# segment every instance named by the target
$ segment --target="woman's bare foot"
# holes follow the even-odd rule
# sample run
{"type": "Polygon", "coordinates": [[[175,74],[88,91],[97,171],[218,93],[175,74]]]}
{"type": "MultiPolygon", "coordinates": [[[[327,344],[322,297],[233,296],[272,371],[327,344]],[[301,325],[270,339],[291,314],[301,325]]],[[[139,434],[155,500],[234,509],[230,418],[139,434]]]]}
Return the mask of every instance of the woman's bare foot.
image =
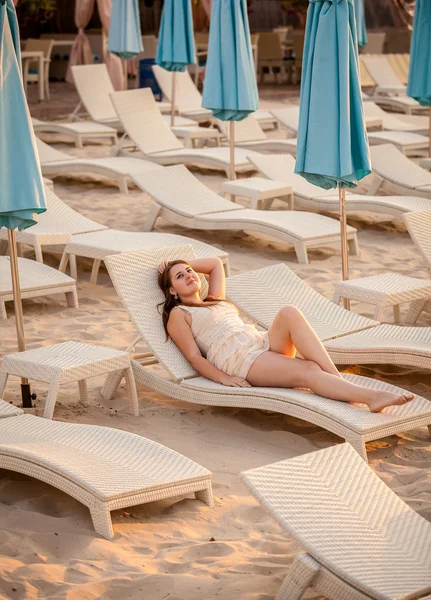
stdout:
{"type": "Polygon", "coordinates": [[[389,406],[398,405],[402,405],[407,403],[411,401],[415,398],[415,394],[407,392],[403,394],[396,393],[384,391],[376,391],[376,398],[368,402],[368,406],[371,412],[380,412],[385,408],[389,406]]]}

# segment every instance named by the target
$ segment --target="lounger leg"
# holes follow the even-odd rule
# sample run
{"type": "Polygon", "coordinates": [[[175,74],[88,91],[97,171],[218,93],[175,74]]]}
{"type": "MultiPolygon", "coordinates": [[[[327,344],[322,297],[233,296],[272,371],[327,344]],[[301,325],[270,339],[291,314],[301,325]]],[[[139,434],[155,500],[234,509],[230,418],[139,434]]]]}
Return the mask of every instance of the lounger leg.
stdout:
{"type": "Polygon", "coordinates": [[[422,299],[420,300],[416,300],[411,303],[405,318],[405,324],[414,324],[417,320],[423,309],[429,300],[425,299],[422,299]]]}
{"type": "Polygon", "coordinates": [[[393,306],[394,318],[394,322],[398,324],[401,322],[401,316],[400,309],[400,305],[395,305],[393,306]]]}
{"type": "Polygon", "coordinates": [[[8,245],[8,244],[7,240],[0,240],[0,255],[5,255],[7,251],[8,245]]]}
{"type": "Polygon", "coordinates": [[[66,270],[67,265],[69,260],[69,255],[64,250],[59,266],[59,271],[64,273],[66,270]]]}
{"type": "Polygon", "coordinates": [[[121,193],[126,194],[128,194],[128,188],[127,177],[120,177],[118,180],[119,189],[121,193]]]}
{"type": "Polygon", "coordinates": [[[88,391],[87,384],[85,379],[78,381],[78,385],[80,398],[80,401],[85,404],[88,403],[88,391]]]}
{"type": "Polygon", "coordinates": [[[148,232],[152,231],[152,230],[157,219],[160,213],[162,208],[159,204],[155,203],[154,203],[151,208],[146,221],[144,225],[143,231],[148,232]]]}
{"type": "Polygon", "coordinates": [[[384,180],[380,177],[379,176],[374,174],[373,179],[368,190],[368,195],[375,195],[378,191],[383,183],[384,180]]]}
{"type": "Polygon", "coordinates": [[[195,498],[203,502],[210,507],[214,507],[214,500],[211,486],[207,488],[206,489],[195,492],[195,498]]]}
{"type": "Polygon", "coordinates": [[[358,242],[356,234],[353,238],[348,240],[348,243],[349,253],[354,256],[358,256],[359,254],[359,249],[358,242]]]}
{"type": "Polygon", "coordinates": [[[75,289],[69,292],[66,292],[66,299],[68,307],[77,309],[79,308],[79,304],[77,292],[75,287],[75,289]]]}
{"type": "Polygon", "coordinates": [[[124,374],[126,383],[126,389],[129,401],[131,411],[135,416],[139,416],[139,412],[138,399],[137,394],[136,385],[132,369],[130,366],[129,368],[124,370],[124,374]]]}
{"type": "Polygon", "coordinates": [[[2,369],[0,369],[0,399],[3,399],[3,394],[7,383],[8,375],[6,371],[2,369]]]}
{"type": "Polygon", "coordinates": [[[374,318],[377,321],[381,322],[383,318],[384,308],[383,306],[378,304],[375,309],[374,318]]]}
{"type": "Polygon", "coordinates": [[[356,436],[349,438],[351,437],[345,439],[358,453],[364,461],[368,464],[368,458],[366,450],[366,447],[364,439],[361,436],[357,435],[356,436]]]}
{"type": "Polygon", "coordinates": [[[70,256],[69,254],[70,270],[70,275],[73,279],[77,280],[77,269],[76,256],[72,254],[70,256]]]}
{"type": "Polygon", "coordinates": [[[78,148],[83,148],[83,143],[82,138],[80,134],[77,134],[75,138],[75,146],[78,148]]]}
{"type": "Polygon", "coordinates": [[[60,378],[51,383],[48,393],[43,414],[43,417],[47,419],[52,419],[56,401],[60,385],[60,378]]]}
{"type": "Polygon", "coordinates": [[[34,245],[35,257],[37,262],[43,263],[43,256],[42,249],[39,243],[35,242],[34,245]]]}
{"type": "Polygon", "coordinates": [[[301,554],[296,556],[294,561],[275,599],[276,600],[300,600],[306,591],[312,584],[320,569],[319,565],[312,557],[307,554],[301,554]]]}
{"type": "Polygon", "coordinates": [[[231,272],[229,260],[227,260],[227,262],[223,264],[226,277],[230,277],[231,276],[231,272]]]}
{"type": "Polygon", "coordinates": [[[108,375],[102,388],[100,392],[102,397],[107,400],[111,399],[119,386],[124,375],[124,370],[120,370],[111,373],[108,375]]]}
{"type": "Polygon", "coordinates": [[[297,257],[298,262],[301,264],[309,264],[307,249],[306,245],[303,243],[298,243],[296,244],[295,245],[295,250],[297,257]]]}
{"type": "Polygon", "coordinates": [[[0,320],[5,320],[7,319],[7,315],[5,303],[4,301],[0,300],[0,320]]]}
{"type": "Polygon", "coordinates": [[[100,269],[101,261],[100,259],[95,259],[93,263],[91,275],[90,279],[90,283],[95,285],[97,284],[97,280],[99,269],[100,269]]]}
{"type": "Polygon", "coordinates": [[[91,517],[95,531],[103,537],[107,539],[112,539],[114,535],[110,512],[107,507],[103,506],[103,504],[96,507],[90,508],[91,517]]]}

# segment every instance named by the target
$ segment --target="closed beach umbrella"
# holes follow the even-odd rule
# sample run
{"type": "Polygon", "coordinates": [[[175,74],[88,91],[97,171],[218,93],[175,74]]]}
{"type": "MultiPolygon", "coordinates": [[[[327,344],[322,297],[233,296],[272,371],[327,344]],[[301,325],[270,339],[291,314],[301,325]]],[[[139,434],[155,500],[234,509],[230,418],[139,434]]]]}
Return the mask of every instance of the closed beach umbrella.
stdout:
{"type": "Polygon", "coordinates": [[[252,53],[246,0],[212,0],[208,55],[203,94],[202,106],[211,110],[216,118],[225,121],[230,121],[231,179],[235,179],[234,158],[234,121],[240,121],[256,110],[259,104],[259,100],[254,63],[252,53]]]}
{"type": "Polygon", "coordinates": [[[185,72],[188,65],[196,62],[191,0],[165,0],[160,25],[156,58],[156,63],[166,70],[172,72],[172,91],[171,98],[172,102],[171,125],[174,125],[175,106],[176,96],[176,72],[185,72]]]}
{"type": "Polygon", "coordinates": [[[348,279],[348,265],[345,202],[345,188],[354,188],[359,180],[371,172],[369,149],[363,111],[359,74],[357,40],[353,0],[310,0],[307,16],[300,100],[300,111],[295,172],[314,184],[326,189],[339,187],[342,246],[343,279],[348,279]]]}
{"type": "MultiPolygon", "coordinates": [[[[108,40],[108,50],[125,61],[133,58],[143,51],[138,0],[113,0],[108,40]]],[[[127,89],[127,62],[125,62],[125,89],[127,89]]]]}
{"type": "MultiPolygon", "coordinates": [[[[411,43],[409,71],[407,90],[407,95],[417,100],[421,105],[431,107],[431,5],[430,0],[416,0],[412,39],[411,43]]],[[[430,157],[431,155],[431,108],[430,109],[430,157]]]]}
{"type": "MultiPolygon", "coordinates": [[[[8,234],[18,347],[19,352],[25,350],[25,339],[19,279],[16,238],[16,229],[23,230],[37,223],[37,214],[46,211],[43,185],[32,126],[23,88],[21,68],[19,32],[13,0],[0,0],[0,227],[8,228],[8,234]]],[[[22,380],[23,406],[31,406],[30,392],[27,380],[22,380]]]]}
{"type": "Polygon", "coordinates": [[[364,4],[364,0],[354,0],[355,14],[357,35],[358,41],[358,46],[362,47],[366,45],[368,41],[367,38],[366,26],[364,4]]]}

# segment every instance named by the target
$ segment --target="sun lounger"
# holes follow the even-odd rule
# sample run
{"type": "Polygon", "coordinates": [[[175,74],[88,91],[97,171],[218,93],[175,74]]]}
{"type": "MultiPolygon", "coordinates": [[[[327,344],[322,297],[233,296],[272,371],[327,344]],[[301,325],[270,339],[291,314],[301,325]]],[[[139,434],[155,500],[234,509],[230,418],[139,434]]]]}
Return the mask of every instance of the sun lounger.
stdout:
{"type": "Polygon", "coordinates": [[[335,600],[404,600],[422,597],[431,590],[431,524],[400,499],[357,455],[349,443],[335,446],[243,472],[242,477],[255,496],[262,504],[306,552],[296,556],[275,600],[300,600],[309,587],[317,594],[335,600]]]}
{"type": "MultiPolygon", "coordinates": [[[[80,103],[71,116],[76,118],[79,110],[82,104],[93,121],[116,128],[121,131],[122,127],[111,101],[110,96],[115,91],[107,69],[105,64],[95,64],[93,65],[86,65],[72,66],[72,73],[77,91],[80,98],[80,103]]],[[[169,112],[171,107],[170,103],[156,103],[162,112],[169,112]]]]}
{"type": "MultiPolygon", "coordinates": [[[[166,123],[158,110],[152,93],[149,87],[135,90],[116,92],[111,96],[114,105],[126,133],[146,159],[150,160],[162,165],[185,164],[197,165],[225,171],[229,178],[230,168],[230,153],[229,148],[205,148],[201,149],[185,148],[166,123]]],[[[237,172],[245,172],[254,170],[252,166],[245,156],[250,153],[240,149],[235,154],[235,168],[237,172]]],[[[137,156],[123,149],[118,149],[122,155],[137,156]]]]}
{"type": "MultiPolygon", "coordinates": [[[[272,109],[270,112],[277,120],[289,130],[294,133],[297,134],[299,123],[299,106],[293,105],[288,107],[276,109],[272,109]]],[[[373,116],[368,117],[366,114],[365,121],[367,128],[376,127],[381,127],[381,119],[373,116]]]]}
{"type": "MultiPolygon", "coordinates": [[[[295,199],[295,206],[307,210],[324,211],[339,211],[339,197],[335,190],[325,190],[308,182],[302,177],[294,173],[295,160],[290,154],[280,154],[274,155],[263,154],[249,158],[257,170],[269,179],[283,182],[292,187],[295,199]]],[[[373,196],[357,194],[346,192],[346,206],[348,211],[367,211],[383,213],[398,217],[407,212],[431,209],[431,199],[422,198],[415,196],[373,196]]]]}
{"type": "MultiPolygon", "coordinates": [[[[415,245],[421,254],[425,259],[427,265],[431,270],[431,210],[426,210],[421,212],[413,212],[403,217],[405,223],[408,231],[415,245]]],[[[431,301],[417,300],[411,304],[409,311],[406,317],[406,323],[415,323],[420,314],[424,310],[431,313],[431,301]]]]}
{"type": "Polygon", "coordinates": [[[364,103],[364,112],[366,120],[371,119],[377,119],[381,120],[384,130],[397,131],[413,132],[425,135],[428,135],[429,131],[429,123],[427,118],[423,116],[415,116],[412,122],[408,122],[407,117],[401,118],[393,113],[389,113],[384,110],[374,102],[370,101],[364,103]],[[415,124],[414,119],[416,119],[421,123],[415,124]]]}
{"type": "MultiPolygon", "coordinates": [[[[143,251],[107,257],[106,264],[116,290],[134,325],[156,359],[168,372],[169,378],[163,377],[157,372],[136,361],[131,361],[136,382],[173,398],[206,405],[250,408],[275,411],[306,420],[333,432],[350,442],[366,461],[365,442],[431,423],[431,407],[428,401],[418,397],[407,405],[389,408],[381,413],[372,413],[362,407],[326,399],[309,392],[293,389],[251,387],[247,388],[227,387],[199,376],[171,340],[167,340],[157,306],[164,298],[157,284],[157,266],[165,257],[189,259],[193,258],[190,246],[176,249],[147,252],[143,251]]],[[[344,375],[350,380],[373,388],[392,390],[397,389],[380,381],[353,375],[344,375]]],[[[257,286],[252,292],[250,302],[261,306],[264,312],[267,300],[271,301],[272,289],[266,289],[263,294],[257,286]]],[[[101,393],[109,399],[119,383],[118,377],[110,376],[101,393]]],[[[343,321],[355,322],[358,329],[365,326],[361,324],[363,317],[349,312],[349,318],[343,321]]]]}
{"type": "Polygon", "coordinates": [[[149,169],[153,171],[157,167],[151,162],[140,159],[129,157],[118,157],[90,158],[80,159],[62,152],[52,147],[36,138],[41,168],[43,175],[53,177],[67,173],[90,173],[105,177],[116,181],[119,188],[122,193],[128,193],[128,186],[127,181],[133,172],[142,172],[149,169]]]}
{"type": "Polygon", "coordinates": [[[374,195],[385,181],[390,188],[397,192],[405,194],[410,194],[427,198],[431,198],[431,173],[425,170],[405,156],[392,144],[372,146],[371,152],[373,179],[368,191],[369,194],[374,195]]]}
{"type": "Polygon", "coordinates": [[[23,415],[23,411],[17,407],[10,403],[0,400],[0,419],[8,417],[23,415]]]}
{"type": "Polygon", "coordinates": [[[71,137],[77,148],[82,148],[84,141],[90,141],[95,139],[100,140],[107,140],[114,144],[118,143],[117,134],[117,130],[106,125],[89,121],[82,121],[71,123],[63,123],[47,122],[32,118],[32,122],[33,128],[36,134],[50,133],[61,134],[62,136],[71,137]]]}
{"type": "MultiPolygon", "coordinates": [[[[264,211],[244,208],[221,197],[203,184],[183,166],[164,168],[163,177],[136,175],[136,183],[146,192],[154,198],[156,204],[149,215],[145,230],[151,231],[157,218],[162,217],[171,222],[194,229],[209,230],[242,230],[260,232],[293,245],[299,262],[308,263],[308,248],[325,246],[340,242],[340,231],[338,222],[327,217],[311,213],[288,211],[264,211]]],[[[348,226],[348,238],[350,249],[355,255],[358,251],[356,230],[348,226]]]]}
{"type": "MultiPolygon", "coordinates": [[[[191,244],[197,256],[201,258],[215,256],[219,256],[225,266],[226,273],[229,274],[229,256],[226,252],[206,243],[181,236],[164,233],[132,232],[114,230],[89,219],[71,208],[56,195],[53,190],[45,189],[49,210],[39,215],[37,224],[30,228],[16,232],[18,243],[33,246],[38,261],[43,262],[42,250],[44,246],[61,246],[60,251],[64,253],[60,265],[60,271],[64,272],[69,260],[71,275],[76,281],[77,275],[76,257],[84,257],[94,260],[90,282],[96,285],[98,273],[101,263],[107,255],[134,250],[156,247],[165,247],[191,244]]],[[[7,233],[6,229],[0,229],[0,240],[7,241],[7,233]]]]}
{"type": "MultiPolygon", "coordinates": [[[[202,97],[191,77],[187,70],[183,73],[176,73],[176,105],[180,114],[186,117],[199,121],[205,121],[212,120],[213,116],[211,111],[202,107],[202,97]]],[[[166,98],[171,102],[172,88],[172,73],[164,69],[158,65],[154,65],[152,68],[158,84],[166,98]]],[[[262,126],[269,126],[273,129],[277,124],[276,119],[271,115],[269,111],[259,109],[253,114],[262,126]]]]}
{"type": "MultiPolygon", "coordinates": [[[[109,539],[114,536],[110,513],[113,510],[191,493],[208,505],[213,506],[210,472],[193,461],[166,447],[135,434],[111,428],[91,425],[51,421],[28,414],[0,420],[0,468],[24,474],[44,482],[63,491],[89,508],[94,528],[102,536],[109,539]]],[[[0,400],[0,415],[2,405],[7,404],[0,400]]]]}
{"type": "MultiPolygon", "coordinates": [[[[268,138],[260,126],[254,115],[250,115],[245,119],[234,123],[235,138],[234,143],[237,148],[245,148],[259,152],[289,152],[296,155],[296,139],[272,139],[268,138]]],[[[224,134],[229,142],[230,136],[230,128],[228,123],[223,121],[218,120],[217,123],[219,128],[224,134]]]]}
{"type": "MultiPolygon", "coordinates": [[[[65,293],[68,307],[79,308],[75,279],[66,275],[51,267],[29,259],[19,258],[18,264],[20,279],[21,298],[25,299],[48,296],[65,293]]],[[[5,302],[13,300],[13,292],[10,265],[10,258],[7,256],[0,256],[0,321],[7,318],[6,307],[5,302]]]]}

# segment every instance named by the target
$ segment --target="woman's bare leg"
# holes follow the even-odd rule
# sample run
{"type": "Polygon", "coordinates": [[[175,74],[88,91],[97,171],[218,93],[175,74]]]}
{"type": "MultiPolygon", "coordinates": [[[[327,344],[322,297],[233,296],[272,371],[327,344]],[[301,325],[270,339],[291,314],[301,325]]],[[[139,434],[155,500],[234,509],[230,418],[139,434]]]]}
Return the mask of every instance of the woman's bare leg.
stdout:
{"type": "Polygon", "coordinates": [[[290,304],[280,310],[276,316],[272,325],[269,330],[270,350],[289,357],[294,358],[296,348],[305,360],[313,361],[324,371],[341,378],[341,376],[317,335],[300,310],[290,304]]]}
{"type": "Polygon", "coordinates": [[[371,411],[378,412],[387,406],[398,404],[403,404],[414,399],[414,394],[401,394],[366,388],[352,383],[340,377],[326,372],[319,367],[316,362],[287,357],[277,352],[268,351],[260,355],[253,363],[247,375],[247,381],[253,386],[291,388],[298,387],[307,388],[319,395],[334,400],[367,404],[371,411]]]}

